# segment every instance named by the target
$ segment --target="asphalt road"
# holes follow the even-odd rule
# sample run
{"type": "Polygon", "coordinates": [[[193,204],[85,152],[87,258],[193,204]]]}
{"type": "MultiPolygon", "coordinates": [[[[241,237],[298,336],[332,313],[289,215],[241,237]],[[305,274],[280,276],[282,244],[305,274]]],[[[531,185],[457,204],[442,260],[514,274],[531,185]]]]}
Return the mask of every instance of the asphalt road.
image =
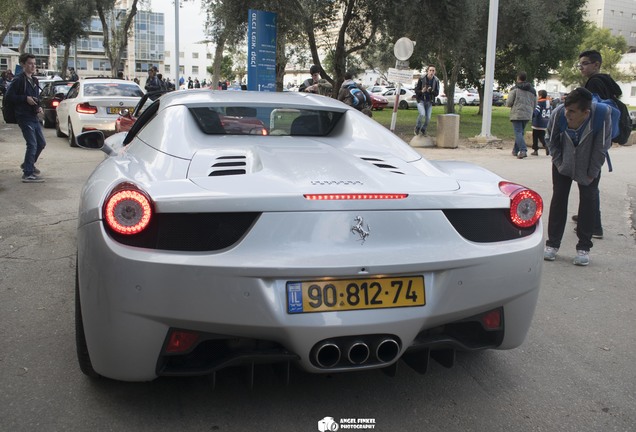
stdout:
{"type": "MultiPolygon", "coordinates": [[[[612,148],[613,174],[603,170],[601,189],[605,239],[595,241],[590,266],[583,268],[571,265],[576,237],[569,226],[557,261],[544,264],[543,283],[534,322],[525,344],[514,350],[458,355],[457,366],[448,370],[433,362],[427,375],[419,375],[402,363],[395,378],[376,372],[312,376],[295,370],[287,387],[268,366],[257,369],[255,387],[251,390],[241,369],[220,373],[214,389],[208,378],[160,379],[150,383],[123,383],[106,380],[92,381],[80,373],[75,356],[74,331],[74,281],[76,217],[78,197],[83,182],[104,154],[72,148],[51,129],[44,131],[49,143],[38,164],[47,182],[43,184],[23,184],[20,180],[24,144],[17,126],[0,125],[0,431],[318,431],[318,422],[325,417],[367,419],[380,431],[636,431],[636,246],[632,219],[636,189],[636,146],[612,148]]],[[[510,143],[500,148],[474,149],[465,144],[458,149],[424,149],[420,151],[431,159],[458,159],[471,161],[539,191],[548,203],[551,196],[550,161],[545,155],[519,160],[510,157],[510,143]]],[[[571,213],[576,212],[577,192],[572,193],[571,213]]]]}

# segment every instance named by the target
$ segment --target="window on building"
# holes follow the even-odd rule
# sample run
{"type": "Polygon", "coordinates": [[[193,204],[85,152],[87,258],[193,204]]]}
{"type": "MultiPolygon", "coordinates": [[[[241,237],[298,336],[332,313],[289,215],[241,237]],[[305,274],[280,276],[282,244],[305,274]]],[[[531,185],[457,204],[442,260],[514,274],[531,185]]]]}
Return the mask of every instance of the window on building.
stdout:
{"type": "Polygon", "coordinates": [[[166,57],[170,57],[170,51],[165,51],[164,56],[166,57]]]}
{"type": "Polygon", "coordinates": [[[109,71],[111,70],[109,61],[105,60],[97,59],[93,61],[93,70],[98,71],[109,71]]]}
{"type": "Polygon", "coordinates": [[[182,58],[186,57],[185,56],[185,53],[182,51],[179,52],[179,57],[182,58]]]}
{"type": "Polygon", "coordinates": [[[171,68],[169,64],[165,64],[164,67],[165,74],[167,75],[171,73],[171,68]]]}
{"type": "Polygon", "coordinates": [[[212,55],[211,53],[207,53],[206,55],[206,59],[210,60],[212,59],[212,55]]]}
{"type": "Polygon", "coordinates": [[[636,86],[632,86],[631,89],[631,97],[636,97],[636,86]]]}
{"type": "Polygon", "coordinates": [[[199,57],[199,53],[195,52],[192,53],[192,58],[194,59],[198,59],[199,57]]]}
{"type": "Polygon", "coordinates": [[[192,66],[192,74],[195,75],[199,73],[199,67],[197,66],[192,66]]]}

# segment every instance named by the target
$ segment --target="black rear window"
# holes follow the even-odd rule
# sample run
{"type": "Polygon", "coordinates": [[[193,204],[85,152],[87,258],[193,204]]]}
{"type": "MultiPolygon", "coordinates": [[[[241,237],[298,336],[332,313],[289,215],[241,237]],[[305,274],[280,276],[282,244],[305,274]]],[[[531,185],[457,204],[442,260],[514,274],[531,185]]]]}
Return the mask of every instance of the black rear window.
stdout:
{"type": "Polygon", "coordinates": [[[235,135],[288,136],[326,136],[331,132],[343,115],[343,112],[333,111],[284,108],[263,106],[255,107],[231,106],[207,106],[203,107],[193,107],[189,109],[203,133],[214,135],[219,134],[235,135]]]}

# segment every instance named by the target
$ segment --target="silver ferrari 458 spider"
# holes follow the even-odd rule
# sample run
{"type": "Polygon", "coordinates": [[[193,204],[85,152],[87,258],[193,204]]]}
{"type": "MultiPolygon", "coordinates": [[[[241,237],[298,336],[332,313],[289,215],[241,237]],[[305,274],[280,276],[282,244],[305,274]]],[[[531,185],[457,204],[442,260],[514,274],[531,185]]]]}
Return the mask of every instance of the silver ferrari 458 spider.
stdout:
{"type": "Polygon", "coordinates": [[[312,374],[379,369],[393,375],[400,360],[422,373],[431,358],[450,368],[458,350],[509,349],[519,346],[527,334],[537,302],[543,258],[542,199],[536,192],[505,180],[481,167],[456,161],[430,162],[383,126],[347,105],[318,94],[191,91],[164,94],[142,113],[129,131],[105,138],[96,130],[76,136],[80,147],[101,148],[109,155],[91,174],[82,191],[79,209],[76,291],[76,338],[80,368],[85,374],[127,381],[148,381],[160,376],[208,375],[230,366],[273,363],[288,371],[295,365],[312,374]]]}

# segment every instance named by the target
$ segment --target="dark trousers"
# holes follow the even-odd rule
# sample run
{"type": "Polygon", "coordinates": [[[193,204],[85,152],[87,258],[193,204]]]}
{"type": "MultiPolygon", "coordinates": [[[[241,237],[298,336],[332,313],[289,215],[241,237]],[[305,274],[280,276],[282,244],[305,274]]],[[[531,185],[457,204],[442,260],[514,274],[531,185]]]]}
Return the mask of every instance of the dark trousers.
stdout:
{"type": "Polygon", "coordinates": [[[546,130],[533,129],[532,132],[533,132],[532,136],[533,142],[532,147],[535,151],[539,149],[538,144],[539,140],[540,141],[543,147],[547,148],[546,142],[545,139],[546,130]]]}
{"type": "MultiPolygon", "coordinates": [[[[552,166],[553,193],[550,205],[550,210],[548,222],[548,239],[545,245],[559,249],[567,221],[567,216],[568,198],[573,180],[569,177],[561,175],[553,164],[552,166]]],[[[598,197],[598,185],[599,179],[597,176],[591,184],[586,186],[578,183],[579,193],[579,200],[577,230],[578,242],[575,249],[589,251],[593,244],[591,240],[597,205],[598,197]]]]}

